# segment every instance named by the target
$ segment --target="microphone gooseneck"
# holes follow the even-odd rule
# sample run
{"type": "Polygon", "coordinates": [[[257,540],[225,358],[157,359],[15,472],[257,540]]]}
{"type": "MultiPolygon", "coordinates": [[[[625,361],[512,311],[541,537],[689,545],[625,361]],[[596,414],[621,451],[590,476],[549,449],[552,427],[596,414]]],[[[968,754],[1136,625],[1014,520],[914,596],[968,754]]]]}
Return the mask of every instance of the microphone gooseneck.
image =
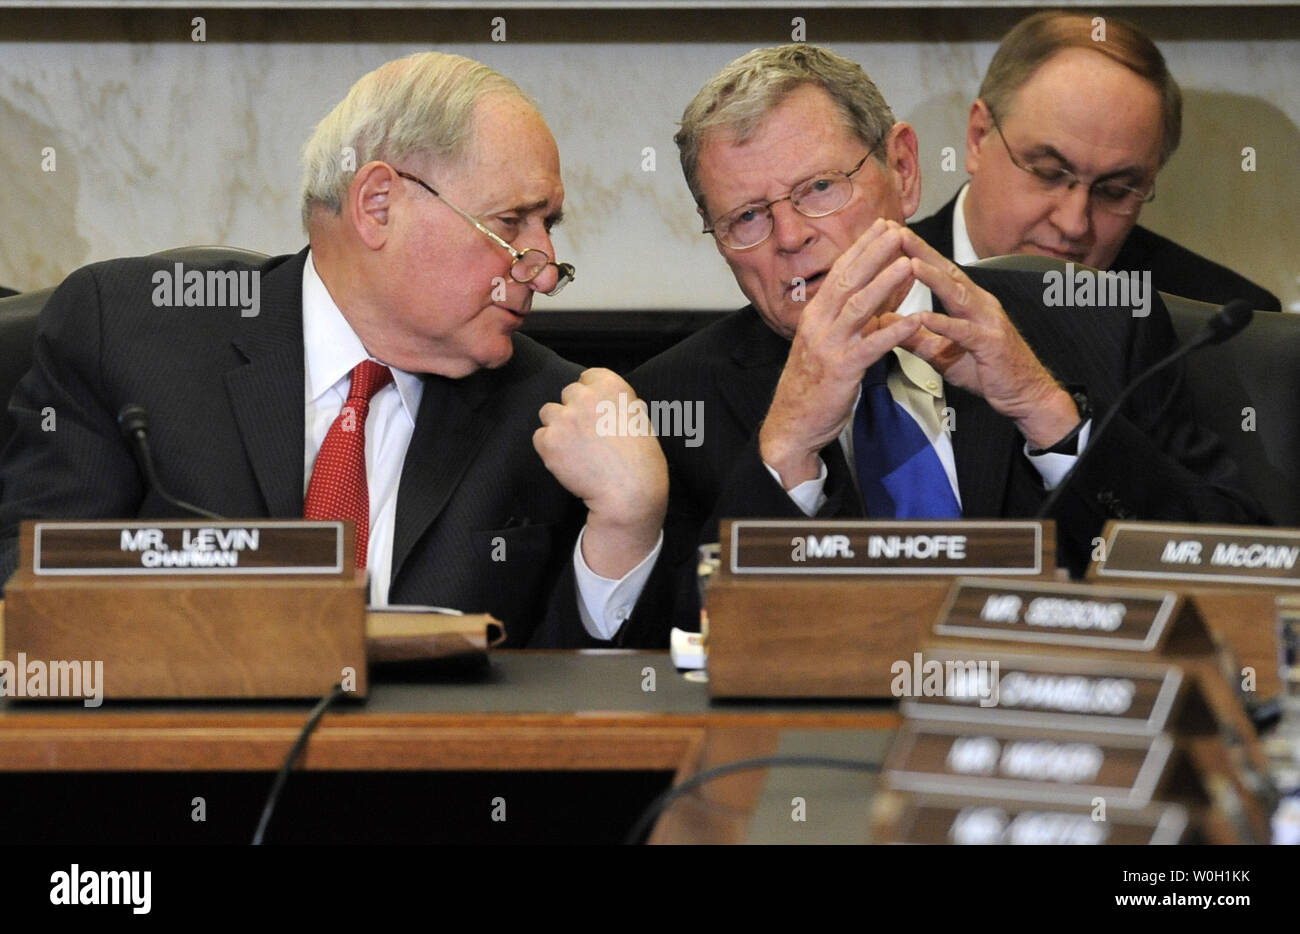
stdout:
{"type": "Polygon", "coordinates": [[[1243,330],[1252,320],[1253,310],[1245,299],[1234,299],[1207,321],[1205,327],[1191,339],[1151,366],[1128,384],[1090,432],[1088,443],[1061,481],[1052,491],[1035,515],[1036,519],[1048,517],[1084,461],[1132,393],[1151,377],[1203,346],[1224,342],[1243,330]]]}
{"type": "Polygon", "coordinates": [[[139,463],[149,486],[165,501],[182,510],[207,519],[224,522],[224,517],[174,497],[164,489],[159,480],[148,441],[148,414],[144,407],[134,403],[128,403],[118,412],[117,421],[121,432],[133,446],[139,463]]]}

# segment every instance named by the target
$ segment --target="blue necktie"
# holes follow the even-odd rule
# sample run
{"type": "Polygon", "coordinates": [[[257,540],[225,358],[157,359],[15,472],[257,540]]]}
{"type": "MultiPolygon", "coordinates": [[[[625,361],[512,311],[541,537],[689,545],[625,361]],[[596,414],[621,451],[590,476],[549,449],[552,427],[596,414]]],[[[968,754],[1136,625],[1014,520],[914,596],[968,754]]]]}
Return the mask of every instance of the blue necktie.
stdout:
{"type": "Polygon", "coordinates": [[[912,416],[895,401],[886,384],[888,362],[896,356],[891,351],[866,370],[862,386],[862,396],[855,413],[853,431],[854,454],[860,487],[869,517],[883,519],[961,518],[961,510],[940,460],[924,431],[912,416]]]}

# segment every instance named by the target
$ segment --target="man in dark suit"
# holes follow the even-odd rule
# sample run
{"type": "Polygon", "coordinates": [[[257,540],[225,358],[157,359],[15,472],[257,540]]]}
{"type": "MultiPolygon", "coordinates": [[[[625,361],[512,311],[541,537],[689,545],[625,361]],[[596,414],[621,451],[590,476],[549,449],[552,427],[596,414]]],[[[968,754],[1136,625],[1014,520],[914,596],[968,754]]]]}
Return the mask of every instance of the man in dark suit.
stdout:
{"type": "MultiPolygon", "coordinates": [[[[688,623],[695,605],[691,581],[695,545],[717,539],[719,519],[751,517],[1032,517],[1088,444],[1093,419],[1171,338],[1167,316],[1137,317],[1125,307],[1047,307],[1042,275],[960,269],[900,225],[917,207],[920,183],[916,136],[909,125],[895,122],[881,95],[857,65],[815,46],[795,45],[749,52],[711,79],[686,109],[677,139],[686,176],[705,224],[751,304],[648,362],[628,377],[644,399],[703,403],[703,438],[661,437],[669,463],[671,492],[663,561],[677,568],[679,621],[688,623]]],[[[1234,471],[1217,441],[1196,430],[1175,375],[1137,394],[1077,472],[1055,508],[1062,561],[1080,571],[1105,518],[1115,517],[1249,521],[1257,515],[1230,487],[1234,471]]]]}
{"type": "Polygon", "coordinates": [[[939,212],[912,225],[915,232],[943,255],[964,266],[980,258],[1016,253],[1042,253],[1100,269],[1149,272],[1156,290],[1215,304],[1242,297],[1258,310],[1280,311],[1279,298],[1244,277],[1137,224],[1141,205],[1154,197],[1157,173],[1177,148],[1181,132],[1181,92],[1154,43],[1131,23],[1109,16],[1101,28],[1090,15],[1049,10],[1026,18],[1008,33],[997,50],[970,111],[966,141],[966,166],[971,180],[939,212]]]}
{"type": "Polygon", "coordinates": [[[17,525],[23,518],[183,516],[148,485],[116,423],[119,410],[131,402],[147,409],[160,484],[174,496],[230,517],[353,518],[358,528],[358,564],[370,568],[372,602],[441,605],[491,613],[506,622],[510,645],[570,646],[637,643],[647,637],[630,614],[654,566],[666,496],[666,466],[653,438],[602,435],[595,430],[598,404],[630,389],[608,370],[585,372],[517,333],[536,291],[554,292],[573,271],[555,263],[549,230],[559,217],[564,195],[555,143],[537,112],[512,82],[476,61],[428,52],[390,63],[362,78],[317,128],[304,151],[303,216],[311,247],[258,265],[190,270],[155,257],[101,263],[75,272],[55,293],[42,314],[32,368],[12,397],[17,431],[0,464],[0,575],[14,569],[17,525]]]}

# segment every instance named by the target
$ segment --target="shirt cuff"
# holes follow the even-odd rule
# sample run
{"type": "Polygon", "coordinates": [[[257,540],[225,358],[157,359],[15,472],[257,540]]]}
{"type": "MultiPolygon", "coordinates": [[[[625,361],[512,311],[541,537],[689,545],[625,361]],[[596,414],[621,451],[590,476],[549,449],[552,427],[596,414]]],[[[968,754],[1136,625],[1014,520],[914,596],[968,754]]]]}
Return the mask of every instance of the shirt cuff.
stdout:
{"type": "Polygon", "coordinates": [[[578,605],[580,618],[587,633],[597,640],[611,641],[631,614],[651,574],[663,544],[662,529],[653,549],[640,563],[617,581],[598,575],[588,567],[582,554],[582,545],[585,529],[585,524],[575,544],[573,561],[578,593],[578,605]]]}
{"type": "Polygon", "coordinates": [[[1090,418],[1081,428],[1077,437],[1077,453],[1073,455],[1053,453],[1034,455],[1030,453],[1030,446],[1027,441],[1024,446],[1024,452],[1029,461],[1041,476],[1046,490],[1054,490],[1073,467],[1085,449],[1089,438],[1092,422],[1090,418]]]}
{"type": "MultiPolygon", "coordinates": [[[[814,516],[828,500],[823,491],[828,472],[825,462],[818,456],[819,476],[804,482],[785,492],[807,517],[814,516]]],[[[779,473],[764,461],[764,467],[778,484],[783,486],[779,473]]]]}

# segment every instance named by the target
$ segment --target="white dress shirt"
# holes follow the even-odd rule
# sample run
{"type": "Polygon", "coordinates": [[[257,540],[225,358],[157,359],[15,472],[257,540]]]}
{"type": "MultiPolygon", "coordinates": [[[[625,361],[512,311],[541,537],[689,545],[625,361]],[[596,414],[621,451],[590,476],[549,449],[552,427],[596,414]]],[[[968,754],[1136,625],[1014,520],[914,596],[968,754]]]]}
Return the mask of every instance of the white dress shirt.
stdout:
{"type": "Polygon", "coordinates": [[[959,192],[954,206],[953,223],[953,260],[956,264],[965,266],[971,265],[980,259],[977,255],[969,237],[964,215],[964,206],[969,188],[969,183],[963,185],[959,192]]]}
{"type": "MultiPolygon", "coordinates": [[[[889,369],[887,385],[895,401],[910,414],[930,439],[959,505],[961,498],[950,431],[956,427],[947,415],[942,378],[926,361],[897,346],[892,351],[898,359],[898,365],[889,369]]],[[[786,491],[793,502],[808,516],[814,515],[825,503],[824,485],[828,475],[825,463],[819,458],[819,475],[786,491]]],[[[1022,451],[1043,479],[1045,489],[1054,489],[1077,459],[1077,455],[1049,454],[1031,455],[1027,441],[1022,451]]],[[[933,308],[932,294],[928,288],[917,280],[898,309],[898,315],[907,316],[919,311],[933,308]]],[[[857,480],[851,418],[841,433],[839,439],[856,486],[857,480]]],[[[1082,451],[1091,425],[1091,421],[1080,431],[1078,451],[1082,451]]],[[[765,463],[770,474],[780,483],[779,473],[765,463]]],[[[861,402],[861,390],[853,411],[861,402]]]]}
{"type": "MultiPolygon", "coordinates": [[[[372,399],[366,423],[365,453],[369,499],[370,532],[366,562],[370,575],[370,604],[388,606],[397,498],[402,467],[414,429],[424,385],[420,376],[390,366],[394,381],[378,391],[372,399]]],[[[304,496],[309,483],[314,463],[327,433],[346,401],[352,369],[369,355],[335,303],[318,274],[309,251],[303,274],[303,320],[305,396],[304,496]]],[[[586,631],[596,639],[610,640],[630,614],[649,577],[662,546],[662,532],[653,551],[635,568],[618,581],[602,577],[590,570],[582,556],[580,532],[573,558],[579,596],[579,613],[586,631]]]]}

